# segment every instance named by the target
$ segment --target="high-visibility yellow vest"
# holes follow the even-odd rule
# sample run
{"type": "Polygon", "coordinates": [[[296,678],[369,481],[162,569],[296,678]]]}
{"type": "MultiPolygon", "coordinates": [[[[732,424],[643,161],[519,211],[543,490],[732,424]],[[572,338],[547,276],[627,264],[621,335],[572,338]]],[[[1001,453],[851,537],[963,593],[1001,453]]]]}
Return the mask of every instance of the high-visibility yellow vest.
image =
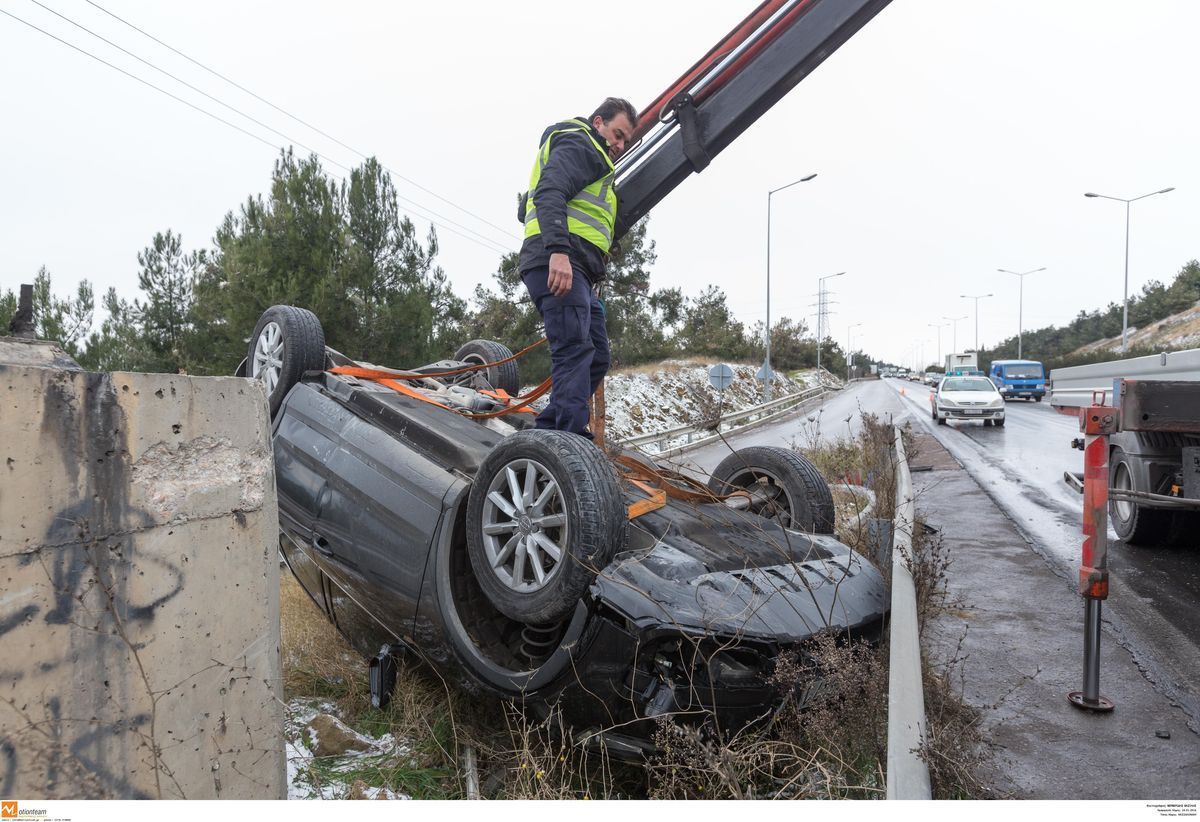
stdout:
{"type": "Polygon", "coordinates": [[[541,233],[536,207],[531,196],[536,189],[542,171],[549,158],[552,142],[557,135],[570,132],[582,131],[603,159],[608,169],[607,173],[587,186],[572,199],[568,201],[566,210],[568,232],[590,242],[607,255],[612,244],[618,201],[613,185],[615,174],[614,166],[608,154],[592,135],[588,124],[580,120],[570,120],[548,135],[540,148],[532,171],[528,190],[530,194],[524,218],[525,238],[536,236],[541,233]]]}

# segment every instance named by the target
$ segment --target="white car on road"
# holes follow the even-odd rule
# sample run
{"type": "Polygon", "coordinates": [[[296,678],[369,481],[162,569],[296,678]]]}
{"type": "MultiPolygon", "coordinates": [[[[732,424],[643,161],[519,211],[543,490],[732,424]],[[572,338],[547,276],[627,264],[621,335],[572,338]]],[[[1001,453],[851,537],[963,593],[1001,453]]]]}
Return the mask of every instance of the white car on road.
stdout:
{"type": "Polygon", "coordinates": [[[943,379],[938,387],[930,396],[932,418],[940,425],[944,425],[948,419],[969,420],[981,420],[985,426],[1003,426],[1005,422],[1004,400],[990,379],[980,376],[952,376],[943,379]]]}

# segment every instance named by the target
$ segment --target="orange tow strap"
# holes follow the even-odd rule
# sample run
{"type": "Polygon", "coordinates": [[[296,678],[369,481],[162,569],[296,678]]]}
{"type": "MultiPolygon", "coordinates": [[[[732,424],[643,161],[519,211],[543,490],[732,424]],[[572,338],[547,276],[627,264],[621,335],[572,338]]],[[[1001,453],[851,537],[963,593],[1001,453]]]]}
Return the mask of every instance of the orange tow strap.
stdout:
{"type": "Polygon", "coordinates": [[[377,382],[411,398],[473,418],[483,418],[496,417],[512,413],[537,413],[529,405],[548,391],[551,386],[551,379],[547,378],[526,396],[514,398],[504,390],[480,392],[506,403],[506,407],[493,412],[470,412],[448,406],[405,384],[404,380],[447,377],[477,371],[511,362],[546,342],[545,337],[509,357],[495,362],[468,366],[454,370],[438,372],[418,372],[379,368],[367,368],[359,366],[337,366],[328,372],[377,382]]]}
{"type": "Polygon", "coordinates": [[[632,520],[646,513],[664,507],[668,498],[691,502],[706,503],[719,503],[736,496],[750,497],[746,491],[736,491],[726,495],[717,494],[701,483],[683,474],[665,469],[653,468],[634,458],[626,455],[616,455],[611,458],[626,474],[627,479],[649,495],[648,499],[635,502],[628,507],[628,519],[632,520]]]}
{"type": "Polygon", "coordinates": [[[648,495],[647,499],[634,502],[628,506],[627,519],[632,520],[645,514],[666,506],[667,492],[661,489],[657,489],[641,481],[634,479],[629,479],[630,483],[638,487],[648,495]]]}
{"type": "Polygon", "coordinates": [[[333,369],[329,369],[331,373],[343,373],[353,376],[359,376],[356,372],[369,372],[376,374],[383,375],[383,377],[364,376],[368,379],[381,379],[385,377],[393,379],[407,379],[438,378],[457,375],[482,370],[514,361],[534,349],[548,342],[544,337],[506,358],[493,362],[467,366],[454,370],[438,372],[420,372],[381,368],[368,369],[350,366],[340,366],[333,369]]]}

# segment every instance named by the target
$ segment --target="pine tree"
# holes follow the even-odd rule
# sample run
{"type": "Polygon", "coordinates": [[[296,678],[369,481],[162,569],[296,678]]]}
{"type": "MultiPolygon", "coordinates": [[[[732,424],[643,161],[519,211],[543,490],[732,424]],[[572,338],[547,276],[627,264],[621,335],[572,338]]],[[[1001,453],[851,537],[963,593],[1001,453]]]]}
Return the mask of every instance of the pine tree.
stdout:
{"type": "Polygon", "coordinates": [[[200,272],[206,263],[205,251],[184,254],[181,237],[168,230],[165,234],[157,233],[149,246],[137,255],[139,266],[139,286],[145,297],[145,302],[136,301],[132,307],[124,306],[118,324],[131,321],[139,326],[146,360],[138,365],[145,370],[173,373],[187,369],[191,354],[188,350],[193,330],[193,290],[200,272]]]}
{"type": "Polygon", "coordinates": [[[79,343],[84,340],[91,328],[94,312],[94,297],[91,283],[85,279],[78,284],[74,297],[63,300],[53,296],[51,286],[51,275],[43,265],[35,276],[33,286],[33,305],[35,332],[38,338],[57,341],[73,358],[81,354],[79,343]]]}

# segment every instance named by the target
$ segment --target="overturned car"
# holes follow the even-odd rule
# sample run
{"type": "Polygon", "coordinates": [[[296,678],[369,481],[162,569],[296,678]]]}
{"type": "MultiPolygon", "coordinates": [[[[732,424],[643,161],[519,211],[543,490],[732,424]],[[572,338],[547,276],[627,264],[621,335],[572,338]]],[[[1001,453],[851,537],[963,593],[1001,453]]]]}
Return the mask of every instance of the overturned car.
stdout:
{"type": "Polygon", "coordinates": [[[581,436],[534,429],[520,397],[517,365],[508,348],[488,340],[466,343],[451,359],[403,372],[357,363],[326,346],[318,318],[304,309],[276,305],[262,314],[239,374],[265,381],[272,415],[282,554],[299,583],[353,645],[371,659],[373,700],[388,700],[396,656],[407,650],[468,691],[521,701],[536,711],[557,706],[574,734],[606,743],[609,752],[635,754],[648,748],[657,717],[672,716],[736,729],[770,717],[785,696],[771,679],[776,659],[821,634],[872,641],[881,633],[887,610],[885,583],[876,569],[832,536],[834,513],[830,490],[810,462],[786,449],[752,448],[730,454],[705,486],[629,451],[607,453],[581,436]]]}

